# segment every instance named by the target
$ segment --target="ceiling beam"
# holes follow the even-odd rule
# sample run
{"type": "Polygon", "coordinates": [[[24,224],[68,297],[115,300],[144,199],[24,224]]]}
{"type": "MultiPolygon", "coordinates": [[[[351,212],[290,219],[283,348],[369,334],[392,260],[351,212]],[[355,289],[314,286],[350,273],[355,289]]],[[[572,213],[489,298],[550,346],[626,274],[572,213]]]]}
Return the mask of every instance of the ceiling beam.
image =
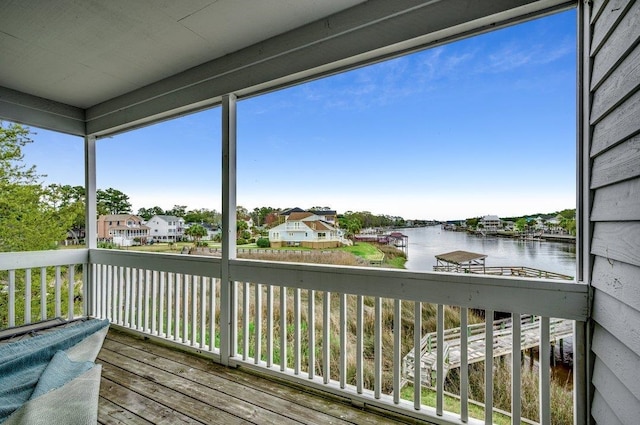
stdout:
{"type": "Polygon", "coordinates": [[[0,119],[35,126],[46,129],[74,135],[82,136],[86,133],[85,122],[85,112],[83,109],[27,94],[14,90],[0,86],[0,119]]]}
{"type": "Polygon", "coordinates": [[[461,37],[486,31],[574,5],[576,1],[558,0],[496,0],[480,2],[476,0],[371,0],[357,6],[180,73],[87,109],[87,133],[102,136],[218,104],[222,96],[234,92],[241,98],[365,64],[410,51],[435,45],[461,37]]]}

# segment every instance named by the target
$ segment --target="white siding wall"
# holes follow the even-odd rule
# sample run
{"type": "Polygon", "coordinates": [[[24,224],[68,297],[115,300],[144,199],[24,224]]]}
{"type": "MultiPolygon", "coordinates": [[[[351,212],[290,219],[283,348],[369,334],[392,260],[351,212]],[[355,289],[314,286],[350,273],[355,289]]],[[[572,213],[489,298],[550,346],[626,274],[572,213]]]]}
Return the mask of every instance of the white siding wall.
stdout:
{"type": "Polygon", "coordinates": [[[590,85],[592,100],[590,115],[591,133],[591,188],[593,192],[593,205],[589,215],[593,228],[591,249],[594,259],[591,279],[594,290],[593,310],[592,314],[594,325],[592,342],[594,391],[591,412],[593,418],[597,424],[638,424],[640,420],[640,133],[640,16],[640,2],[633,0],[594,0],[591,12],[591,49],[592,69],[590,85]]]}

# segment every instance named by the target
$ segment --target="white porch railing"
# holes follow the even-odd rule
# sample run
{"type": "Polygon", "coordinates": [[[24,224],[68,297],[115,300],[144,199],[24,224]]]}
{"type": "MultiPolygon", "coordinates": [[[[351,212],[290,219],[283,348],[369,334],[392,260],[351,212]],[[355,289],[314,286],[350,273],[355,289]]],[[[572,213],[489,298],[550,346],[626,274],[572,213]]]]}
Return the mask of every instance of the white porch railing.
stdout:
{"type": "MultiPolygon", "coordinates": [[[[492,423],[494,409],[485,409],[484,420],[473,419],[470,414],[468,341],[465,332],[461,334],[461,357],[459,402],[455,412],[445,409],[444,360],[445,310],[456,312],[460,327],[465,329],[470,319],[469,308],[484,310],[486,317],[492,317],[494,311],[539,315],[541,341],[550,341],[550,317],[575,320],[578,330],[587,319],[587,287],[575,283],[459,274],[418,273],[409,271],[238,260],[229,261],[229,278],[221,279],[221,262],[219,258],[106,250],[79,250],[71,263],[89,265],[85,272],[86,291],[85,308],[90,315],[110,319],[113,324],[202,353],[226,364],[251,368],[350,399],[357,405],[367,404],[437,423],[492,423]],[[426,405],[420,367],[414,371],[412,381],[406,382],[402,375],[402,361],[408,350],[420,352],[423,336],[431,330],[437,333],[437,356],[434,406],[426,405]],[[428,323],[426,311],[434,309],[435,323],[428,323]],[[229,317],[228,324],[222,324],[219,317],[229,317]]],[[[539,366],[539,407],[541,423],[551,423],[550,345],[540,345],[539,366]]],[[[36,259],[47,266],[68,264],[71,258],[56,251],[36,254],[28,262],[18,261],[24,253],[0,254],[0,271],[38,267],[36,259]]],[[[485,344],[484,405],[493,406],[493,344],[485,344]]],[[[519,413],[522,399],[520,368],[511,367],[511,411],[519,413]]],[[[520,323],[518,319],[513,326],[512,351],[519,356],[521,346],[520,323]]],[[[492,341],[494,329],[490,320],[485,327],[486,341],[492,341]]],[[[579,358],[583,342],[576,340],[573,347],[579,358]]],[[[15,301],[17,293],[14,288],[10,304],[15,301]]],[[[517,413],[511,423],[521,423],[517,413]]],[[[584,382],[579,375],[573,382],[584,382]]],[[[582,373],[578,366],[574,373],[582,373]]]]}

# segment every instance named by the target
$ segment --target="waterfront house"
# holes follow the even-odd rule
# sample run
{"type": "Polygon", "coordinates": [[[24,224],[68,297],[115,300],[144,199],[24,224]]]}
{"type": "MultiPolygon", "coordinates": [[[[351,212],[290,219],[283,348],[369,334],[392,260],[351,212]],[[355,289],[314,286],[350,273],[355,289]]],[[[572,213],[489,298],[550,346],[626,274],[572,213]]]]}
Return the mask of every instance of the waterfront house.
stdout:
{"type": "Polygon", "coordinates": [[[271,247],[294,246],[300,246],[310,248],[334,248],[340,246],[343,241],[339,229],[319,216],[310,212],[290,212],[285,222],[269,229],[269,239],[271,247]]]}
{"type": "Polygon", "coordinates": [[[479,221],[479,226],[484,231],[488,233],[494,233],[498,231],[501,227],[501,221],[499,217],[494,215],[488,215],[483,217],[479,221]]]}
{"type": "Polygon", "coordinates": [[[145,222],[145,224],[149,229],[149,235],[155,242],[175,242],[180,240],[184,237],[185,223],[183,218],[169,215],[155,215],[145,222]]]}
{"type": "Polygon", "coordinates": [[[135,241],[144,242],[150,237],[149,227],[143,224],[143,219],[137,215],[129,214],[110,214],[98,216],[96,233],[99,240],[116,243],[119,245],[131,246],[135,241]]]}
{"type": "MultiPolygon", "coordinates": [[[[106,346],[100,406],[100,421],[121,420],[160,421],[165,414],[179,422],[196,417],[223,422],[262,415],[294,415],[304,407],[294,402],[315,391],[326,394],[313,414],[329,422],[328,414],[370,415],[370,422],[384,422],[380,412],[438,424],[480,423],[468,416],[467,393],[462,394],[458,413],[443,407],[444,389],[437,385],[435,408],[424,405],[418,390],[412,402],[380,390],[382,356],[380,298],[411,304],[420,313],[421,303],[436,304],[439,324],[443,304],[460,306],[461,321],[468,308],[541,316],[540,336],[549,341],[549,317],[574,320],[574,421],[578,424],[637,424],[640,401],[640,214],[636,193],[640,193],[640,2],[633,0],[404,0],[265,1],[261,2],[163,2],[135,1],[85,2],[62,0],[54,2],[4,1],[0,18],[0,118],[77,136],[85,151],[86,249],[0,254],[0,269],[7,278],[8,303],[2,305],[10,327],[30,321],[17,314],[14,303],[21,296],[30,307],[32,292],[16,290],[14,275],[42,267],[55,268],[58,289],[62,269],[83,285],[77,314],[110,319],[114,330],[119,329],[203,356],[234,369],[217,369],[230,378],[246,369],[291,382],[303,389],[291,398],[271,389],[276,383],[248,392],[232,378],[218,385],[225,393],[200,385],[206,396],[200,400],[190,388],[196,384],[171,385],[183,375],[198,379],[191,366],[209,370],[215,367],[199,358],[162,349],[162,355],[144,355],[144,342],[113,335],[106,346]],[[577,224],[577,282],[550,282],[483,276],[253,261],[235,258],[236,196],[236,126],[237,100],[517,23],[569,8],[577,8],[577,224]],[[221,258],[170,255],[98,249],[99,227],[96,219],[96,144],[108,136],[210,107],[220,107],[221,151],[212,161],[222,162],[223,251],[221,258]],[[374,372],[369,376],[374,389],[363,388],[361,366],[355,370],[356,386],[347,381],[344,363],[331,373],[313,364],[308,374],[300,367],[301,327],[297,316],[281,315],[282,343],[290,346],[293,359],[272,356],[274,352],[249,351],[249,334],[272,347],[275,336],[265,335],[261,320],[239,318],[252,301],[259,312],[273,307],[273,292],[287,288],[299,313],[301,290],[322,297],[325,308],[345,291],[368,300],[367,314],[376,316],[374,331],[357,328],[358,338],[373,341],[374,372]],[[211,285],[214,302],[205,303],[208,322],[193,314],[193,326],[179,328],[176,307],[186,312],[192,306],[161,298],[173,287],[196,292],[203,281],[211,285]],[[344,403],[325,407],[333,395],[361,409],[349,411],[344,403]],[[216,337],[205,341],[203,328],[209,322],[216,337]],[[136,293],[131,286],[151,282],[136,293]],[[277,404],[274,393],[288,400],[277,404]],[[133,371],[140,361],[151,362],[133,371]]],[[[551,423],[549,347],[542,343],[539,370],[539,423],[551,423]]],[[[327,313],[317,324],[346,359],[346,330],[330,336],[327,313]]],[[[53,289],[48,298],[57,316],[68,303],[69,318],[75,317],[73,296],[63,300],[53,289]]],[[[399,360],[398,331],[385,343],[385,355],[399,360]]],[[[512,411],[520,412],[520,380],[512,378],[512,411]]],[[[485,402],[492,405],[492,367],[486,367],[485,402]]],[[[303,351],[315,355],[328,344],[315,346],[315,331],[303,351]]],[[[400,383],[399,362],[394,360],[394,382],[400,383]]],[[[493,422],[491,409],[486,409],[484,424],[493,422]]],[[[437,339],[443,338],[443,325],[439,325],[437,339]]],[[[415,384],[420,382],[420,368],[416,368],[415,384]]],[[[435,371],[442,377],[442,364],[435,371]]]]}

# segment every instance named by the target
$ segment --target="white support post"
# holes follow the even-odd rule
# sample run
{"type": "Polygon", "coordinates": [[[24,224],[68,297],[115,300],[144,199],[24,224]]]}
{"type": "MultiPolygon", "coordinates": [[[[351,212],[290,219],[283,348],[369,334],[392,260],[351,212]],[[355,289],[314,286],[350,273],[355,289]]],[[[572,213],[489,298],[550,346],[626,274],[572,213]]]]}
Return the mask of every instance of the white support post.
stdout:
{"type": "Polygon", "coordinates": [[[236,258],[236,97],[232,93],[222,97],[222,247],[221,270],[220,307],[220,358],[222,364],[229,365],[229,358],[234,356],[237,351],[236,325],[237,307],[235,301],[235,284],[230,275],[229,261],[236,258]]]}
{"type": "MultiPolygon", "coordinates": [[[[96,160],[96,136],[86,136],[84,139],[84,161],[85,183],[85,243],[87,248],[91,250],[97,248],[97,215],[96,160]]],[[[97,288],[91,283],[95,281],[94,267],[87,267],[83,276],[83,290],[85,294],[83,298],[84,307],[83,310],[89,316],[95,316],[95,310],[93,309],[97,288]]]]}

